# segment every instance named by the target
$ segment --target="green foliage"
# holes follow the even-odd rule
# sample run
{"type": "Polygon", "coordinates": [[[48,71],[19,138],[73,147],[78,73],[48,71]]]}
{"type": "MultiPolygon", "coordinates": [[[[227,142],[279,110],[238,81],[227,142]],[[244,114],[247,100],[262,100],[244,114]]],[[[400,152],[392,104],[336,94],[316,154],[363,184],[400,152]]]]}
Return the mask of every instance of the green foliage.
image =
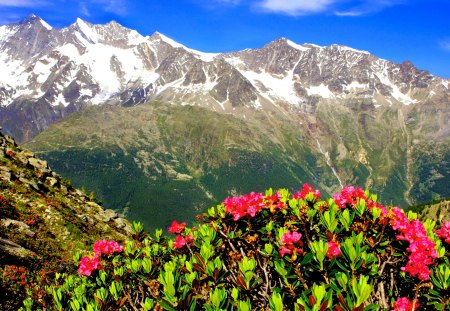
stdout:
{"type": "MultiPolygon", "coordinates": [[[[332,200],[318,200],[311,191],[302,199],[294,199],[287,190],[269,191],[261,198],[264,206],[253,216],[236,217],[225,203],[210,208],[201,218],[201,224],[195,227],[178,227],[176,239],[165,236],[158,229],[153,237],[143,231],[142,224],[133,224],[134,238],[127,242],[122,253],[101,255],[101,270],[94,270],[89,277],[67,273],[59,275],[46,287],[47,299],[33,302],[30,296],[24,302],[24,309],[49,308],[68,310],[263,310],[273,310],[387,310],[398,297],[417,299],[419,305],[444,310],[450,306],[450,287],[449,246],[437,238],[434,233],[435,222],[425,222],[425,229],[430,239],[436,242],[437,256],[430,265],[431,275],[429,280],[420,280],[401,271],[408,261],[408,244],[396,238],[398,234],[391,224],[395,217],[393,211],[381,212],[381,208],[368,199],[360,199],[342,209],[332,200]]],[[[366,193],[366,197],[376,200],[375,196],[366,193]]]]}

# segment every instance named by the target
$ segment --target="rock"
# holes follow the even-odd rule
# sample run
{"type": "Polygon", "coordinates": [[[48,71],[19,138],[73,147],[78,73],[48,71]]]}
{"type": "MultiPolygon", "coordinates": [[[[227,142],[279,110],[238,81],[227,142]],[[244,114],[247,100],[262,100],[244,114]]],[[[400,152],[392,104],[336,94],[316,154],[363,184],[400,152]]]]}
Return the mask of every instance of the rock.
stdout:
{"type": "Polygon", "coordinates": [[[34,180],[30,180],[26,178],[22,177],[19,177],[19,181],[26,185],[34,190],[38,191],[39,193],[40,189],[39,186],[34,180]]]}
{"type": "Polygon", "coordinates": [[[58,186],[59,182],[56,178],[52,177],[47,177],[45,181],[45,184],[51,187],[55,187],[58,186]]]}
{"type": "Polygon", "coordinates": [[[33,257],[37,254],[27,249],[26,249],[19,245],[11,241],[0,237],[0,251],[5,253],[12,257],[25,258],[33,257]]]}
{"type": "Polygon", "coordinates": [[[28,158],[26,165],[29,167],[39,171],[46,170],[46,171],[50,169],[49,168],[47,161],[38,159],[36,158],[28,158]]]}
{"type": "Polygon", "coordinates": [[[0,179],[5,181],[10,182],[11,180],[11,172],[7,167],[1,166],[0,167],[0,179]]]}
{"type": "Polygon", "coordinates": [[[15,227],[21,232],[25,233],[26,235],[30,237],[34,237],[35,235],[35,233],[29,229],[31,228],[26,224],[22,222],[16,220],[8,219],[10,218],[5,218],[0,220],[0,224],[5,227],[7,228],[11,226],[11,225],[15,227]]]}
{"type": "Polygon", "coordinates": [[[101,220],[105,222],[108,222],[114,219],[118,218],[118,214],[114,211],[110,209],[107,209],[102,212],[101,211],[98,215],[101,220]]]}
{"type": "Polygon", "coordinates": [[[94,226],[96,224],[96,220],[95,220],[91,217],[87,215],[83,214],[77,216],[83,221],[88,223],[89,225],[94,226]]]}

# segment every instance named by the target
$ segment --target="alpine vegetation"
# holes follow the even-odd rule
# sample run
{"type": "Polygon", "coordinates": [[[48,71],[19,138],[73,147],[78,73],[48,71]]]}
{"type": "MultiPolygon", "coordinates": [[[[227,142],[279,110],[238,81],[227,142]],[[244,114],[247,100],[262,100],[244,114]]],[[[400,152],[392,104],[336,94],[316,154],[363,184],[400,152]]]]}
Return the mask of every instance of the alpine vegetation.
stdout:
{"type": "Polygon", "coordinates": [[[448,310],[450,303],[450,267],[449,263],[450,222],[446,222],[438,229],[432,220],[421,222],[413,212],[406,214],[399,207],[386,207],[377,202],[377,196],[361,189],[347,186],[331,198],[321,199],[321,192],[304,183],[302,191],[291,193],[285,189],[255,193],[229,198],[198,217],[199,224],[188,228],[185,222],[174,221],[168,230],[172,235],[167,237],[160,228],[152,236],[145,232],[141,223],[134,223],[132,239],[122,246],[111,240],[96,241],[93,246],[93,251],[75,255],[72,271],[57,275],[45,286],[46,294],[37,299],[36,293],[39,288],[27,288],[27,296],[22,310],[46,309],[63,310],[302,310],[448,310]]]}

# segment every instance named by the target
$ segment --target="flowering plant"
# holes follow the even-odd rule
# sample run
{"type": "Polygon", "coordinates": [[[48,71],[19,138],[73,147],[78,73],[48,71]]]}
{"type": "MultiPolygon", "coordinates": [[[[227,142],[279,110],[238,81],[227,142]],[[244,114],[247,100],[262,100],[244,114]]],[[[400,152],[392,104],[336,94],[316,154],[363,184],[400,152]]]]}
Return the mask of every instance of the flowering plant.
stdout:
{"type": "Polygon", "coordinates": [[[151,238],[140,225],[134,225],[133,238],[123,248],[112,241],[99,241],[94,244],[94,255],[79,260],[79,275],[64,274],[47,288],[54,305],[44,305],[27,299],[27,306],[61,310],[230,310],[293,310],[297,311],[322,310],[351,311],[392,310],[396,311],[425,309],[446,310],[450,307],[450,275],[448,235],[450,224],[446,223],[439,229],[433,221],[420,222],[414,213],[405,214],[400,208],[386,207],[377,202],[376,196],[359,188],[347,187],[327,200],[322,200],[320,192],[305,184],[300,191],[292,194],[283,189],[228,198],[221,204],[211,208],[200,217],[200,225],[190,228],[184,223],[173,222],[168,231],[176,237],[165,237],[159,228],[151,238]]]}

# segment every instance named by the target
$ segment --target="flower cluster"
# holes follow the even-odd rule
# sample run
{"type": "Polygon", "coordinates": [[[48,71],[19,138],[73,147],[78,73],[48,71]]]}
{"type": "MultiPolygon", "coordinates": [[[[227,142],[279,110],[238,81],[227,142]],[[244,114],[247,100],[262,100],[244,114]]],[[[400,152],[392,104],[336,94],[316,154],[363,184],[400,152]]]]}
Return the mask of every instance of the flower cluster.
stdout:
{"type": "Polygon", "coordinates": [[[367,200],[366,196],[364,192],[360,187],[356,188],[352,186],[345,186],[340,193],[336,193],[333,197],[334,200],[337,205],[341,208],[345,208],[348,204],[354,207],[360,198],[361,199],[367,200]]]}
{"type": "Polygon", "coordinates": [[[224,206],[226,207],[226,212],[232,215],[235,222],[241,218],[246,216],[255,217],[258,212],[266,206],[263,201],[264,197],[263,197],[262,193],[257,193],[251,192],[253,193],[248,194],[238,197],[226,198],[224,202],[224,206]]]}
{"type": "Polygon", "coordinates": [[[18,281],[20,285],[25,285],[26,283],[26,271],[24,267],[18,267],[14,265],[9,265],[11,266],[5,266],[3,275],[5,279],[3,280],[18,281]]]}
{"type": "Polygon", "coordinates": [[[295,257],[298,252],[298,254],[302,254],[303,252],[301,248],[303,244],[301,240],[302,234],[297,232],[291,232],[289,231],[283,235],[280,242],[281,246],[280,251],[279,253],[281,257],[283,257],[287,254],[293,254],[295,257]]]}
{"type": "Polygon", "coordinates": [[[179,234],[177,235],[173,244],[174,248],[182,248],[186,245],[188,244],[192,244],[194,239],[192,235],[187,235],[189,236],[184,237],[180,234],[184,229],[186,225],[186,223],[185,222],[179,223],[175,220],[174,220],[168,230],[169,233],[175,233],[179,234]]]}
{"type": "Polygon", "coordinates": [[[393,309],[390,311],[413,311],[418,309],[419,305],[419,304],[416,299],[412,302],[405,297],[400,297],[402,298],[398,298],[393,304],[393,309]]]}
{"type": "Polygon", "coordinates": [[[392,228],[400,232],[396,237],[397,240],[404,240],[409,242],[409,246],[406,250],[410,252],[406,266],[401,268],[401,270],[407,272],[413,276],[417,276],[421,280],[427,280],[431,273],[427,265],[433,264],[433,259],[438,257],[435,248],[435,244],[427,235],[424,225],[418,220],[413,220],[409,222],[403,211],[397,207],[392,210],[394,216],[391,220],[392,228]]]}
{"type": "Polygon", "coordinates": [[[91,258],[88,256],[83,257],[79,264],[78,273],[81,275],[83,275],[90,276],[94,270],[102,270],[103,268],[99,258],[99,256],[95,255],[91,258]]]}
{"type": "Polygon", "coordinates": [[[321,196],[320,190],[312,188],[308,183],[305,183],[303,186],[301,191],[299,191],[292,196],[293,199],[305,199],[306,197],[309,193],[313,193],[314,200],[313,201],[315,202],[319,200],[321,196]]]}
{"type": "Polygon", "coordinates": [[[88,256],[83,257],[79,264],[78,273],[82,275],[90,276],[94,270],[102,270],[103,268],[100,258],[103,255],[110,255],[114,253],[121,252],[125,249],[123,246],[114,241],[106,240],[99,240],[94,243],[93,248],[94,254],[92,257],[88,256]]]}
{"type": "Polygon", "coordinates": [[[98,256],[99,256],[103,255],[101,254],[108,255],[118,252],[122,252],[124,249],[124,247],[116,242],[116,241],[103,240],[99,240],[94,243],[93,248],[94,253],[98,256]]]}
{"type": "Polygon", "coordinates": [[[340,252],[339,244],[333,241],[329,241],[328,243],[328,247],[327,256],[329,259],[334,259],[332,258],[337,257],[341,255],[341,250],[340,252]]]}
{"type": "Polygon", "coordinates": [[[442,226],[440,230],[436,230],[437,235],[447,243],[450,244],[450,222],[448,221],[442,225],[442,226]]]}
{"type": "Polygon", "coordinates": [[[278,190],[274,195],[270,196],[268,195],[264,197],[264,202],[266,206],[270,208],[271,212],[273,213],[278,209],[283,210],[286,206],[285,202],[281,201],[282,196],[278,190]]]}
{"type": "Polygon", "coordinates": [[[192,244],[194,239],[192,235],[188,235],[187,237],[182,237],[181,235],[177,235],[174,242],[173,246],[176,248],[181,248],[188,244],[192,244]]]}
{"type": "Polygon", "coordinates": [[[186,226],[186,222],[178,223],[177,220],[174,220],[168,230],[169,233],[181,233],[181,232],[184,228],[186,226]]]}

